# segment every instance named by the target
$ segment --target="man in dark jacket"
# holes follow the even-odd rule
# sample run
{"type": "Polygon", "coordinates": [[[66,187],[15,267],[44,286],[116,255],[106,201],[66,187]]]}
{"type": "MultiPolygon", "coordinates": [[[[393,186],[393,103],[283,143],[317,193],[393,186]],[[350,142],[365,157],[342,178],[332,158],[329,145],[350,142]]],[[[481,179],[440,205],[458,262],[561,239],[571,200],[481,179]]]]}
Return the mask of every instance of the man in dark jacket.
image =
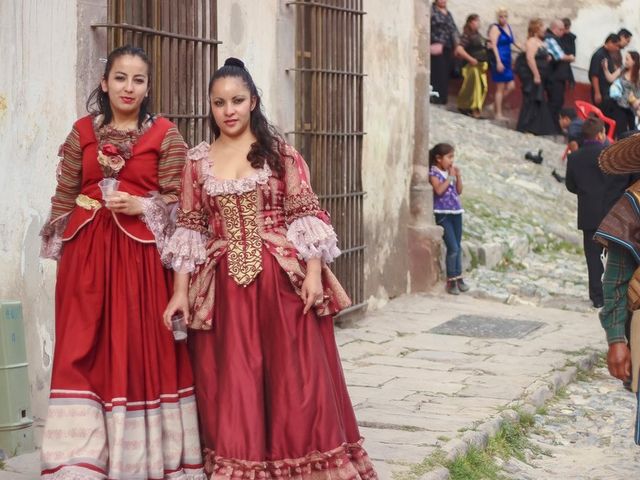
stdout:
{"type": "Polygon", "coordinates": [[[589,117],[584,122],[582,131],[583,139],[582,147],[577,151],[570,154],[567,161],[566,182],[567,189],[578,196],[577,228],[583,231],[583,243],[589,278],[589,297],[594,307],[599,308],[603,305],[602,283],[601,279],[604,269],[600,257],[603,248],[592,239],[599,225],[607,212],[605,204],[606,187],[604,175],[598,164],[598,157],[603,149],[606,136],[604,123],[600,119],[589,117]]]}
{"type": "MultiPolygon", "coordinates": [[[[572,24],[570,18],[563,18],[562,21],[564,25],[564,33],[560,40],[560,45],[566,54],[576,56],[576,42],[577,36],[571,32],[571,28],[572,24]]],[[[570,64],[565,61],[562,65],[563,72],[569,84],[570,88],[574,88],[575,84],[575,79],[570,64]]]]}
{"type": "Polygon", "coordinates": [[[564,100],[566,84],[569,79],[567,72],[567,68],[570,72],[570,64],[575,60],[575,56],[567,54],[561,46],[561,39],[564,34],[564,23],[560,20],[556,19],[551,22],[550,26],[545,35],[545,45],[552,59],[550,63],[550,70],[544,86],[548,100],[548,104],[554,123],[556,132],[561,134],[561,130],[558,121],[560,111],[564,104],[564,100]]]}

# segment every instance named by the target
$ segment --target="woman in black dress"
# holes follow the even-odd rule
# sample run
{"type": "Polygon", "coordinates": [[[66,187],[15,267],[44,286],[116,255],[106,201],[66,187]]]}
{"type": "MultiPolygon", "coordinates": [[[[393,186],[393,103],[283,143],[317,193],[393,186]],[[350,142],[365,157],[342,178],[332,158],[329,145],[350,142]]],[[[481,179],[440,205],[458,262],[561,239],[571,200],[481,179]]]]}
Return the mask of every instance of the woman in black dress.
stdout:
{"type": "Polygon", "coordinates": [[[549,66],[551,58],[544,44],[545,26],[540,18],[530,20],[528,30],[528,38],[525,45],[525,52],[520,54],[516,62],[516,72],[520,78],[522,85],[522,105],[519,116],[517,126],[518,131],[540,135],[550,135],[555,133],[554,124],[548,105],[544,89],[544,83],[549,74],[549,66]]]}
{"type": "Polygon", "coordinates": [[[454,20],[451,14],[447,9],[447,0],[435,0],[432,5],[431,18],[430,45],[431,84],[433,91],[438,93],[438,96],[431,99],[431,103],[446,104],[448,99],[448,87],[454,52],[459,42],[459,33],[454,20]]]}

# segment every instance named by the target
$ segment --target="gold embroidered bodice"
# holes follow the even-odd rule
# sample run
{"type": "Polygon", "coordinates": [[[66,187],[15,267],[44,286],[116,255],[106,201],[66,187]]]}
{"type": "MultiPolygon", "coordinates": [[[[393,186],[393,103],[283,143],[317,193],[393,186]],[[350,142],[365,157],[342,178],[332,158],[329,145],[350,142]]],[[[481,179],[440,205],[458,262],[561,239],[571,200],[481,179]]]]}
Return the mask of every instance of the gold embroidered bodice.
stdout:
{"type": "Polygon", "coordinates": [[[253,190],[239,195],[235,194],[221,195],[216,197],[224,223],[228,244],[227,257],[230,275],[238,285],[247,286],[253,281],[262,270],[262,240],[259,233],[257,221],[257,191],[253,190]]]}

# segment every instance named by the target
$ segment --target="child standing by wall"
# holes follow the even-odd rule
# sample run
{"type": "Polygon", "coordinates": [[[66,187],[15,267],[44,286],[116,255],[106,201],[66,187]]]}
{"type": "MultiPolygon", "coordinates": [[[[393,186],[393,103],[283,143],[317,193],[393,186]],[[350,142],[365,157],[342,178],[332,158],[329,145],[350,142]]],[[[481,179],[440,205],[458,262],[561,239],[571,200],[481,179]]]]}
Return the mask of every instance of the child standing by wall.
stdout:
{"type": "Polygon", "coordinates": [[[434,191],[434,210],[436,223],[444,228],[444,239],[446,247],[446,270],[447,278],[446,291],[450,294],[456,295],[469,290],[469,286],[465,283],[462,277],[462,252],[461,248],[462,228],[462,215],[463,211],[460,199],[463,187],[460,169],[454,165],[454,146],[444,143],[438,143],[429,152],[429,179],[434,191]]]}

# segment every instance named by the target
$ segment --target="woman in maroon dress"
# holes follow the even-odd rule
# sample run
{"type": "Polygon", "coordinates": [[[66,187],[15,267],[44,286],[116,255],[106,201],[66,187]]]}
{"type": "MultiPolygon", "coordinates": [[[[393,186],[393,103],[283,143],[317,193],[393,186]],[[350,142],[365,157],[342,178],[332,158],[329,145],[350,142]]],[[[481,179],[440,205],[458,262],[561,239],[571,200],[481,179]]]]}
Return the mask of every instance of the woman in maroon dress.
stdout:
{"type": "Polygon", "coordinates": [[[114,50],[108,57],[103,80],[87,102],[95,114],[78,119],[61,149],[57,188],[52,201],[51,217],[43,229],[42,257],[58,260],[55,308],[56,312],[56,339],[49,406],[42,447],[42,478],[62,480],[99,479],[154,479],[204,480],[192,376],[185,344],[175,344],[170,332],[162,327],[162,313],[172,292],[172,273],[163,268],[158,251],[165,234],[168,206],[177,202],[186,149],[183,138],[171,122],[147,113],[150,64],[142,49],[126,46],[114,50]],[[119,191],[103,197],[99,184],[104,178],[119,181],[119,191]]]}
{"type": "Polygon", "coordinates": [[[275,478],[305,480],[378,478],[364,449],[347,391],[334,338],[332,315],[350,304],[347,295],[325,264],[340,254],[327,212],[322,211],[309,183],[308,169],[301,155],[279,137],[263,115],[256,85],[240,60],[230,58],[212,77],[209,86],[211,108],[210,123],[216,139],[213,144],[202,143],[188,152],[176,229],[163,254],[176,270],[174,294],[164,314],[167,327],[174,312],[182,311],[191,327],[189,341],[193,364],[206,470],[215,479],[246,478],[275,478]]]}

